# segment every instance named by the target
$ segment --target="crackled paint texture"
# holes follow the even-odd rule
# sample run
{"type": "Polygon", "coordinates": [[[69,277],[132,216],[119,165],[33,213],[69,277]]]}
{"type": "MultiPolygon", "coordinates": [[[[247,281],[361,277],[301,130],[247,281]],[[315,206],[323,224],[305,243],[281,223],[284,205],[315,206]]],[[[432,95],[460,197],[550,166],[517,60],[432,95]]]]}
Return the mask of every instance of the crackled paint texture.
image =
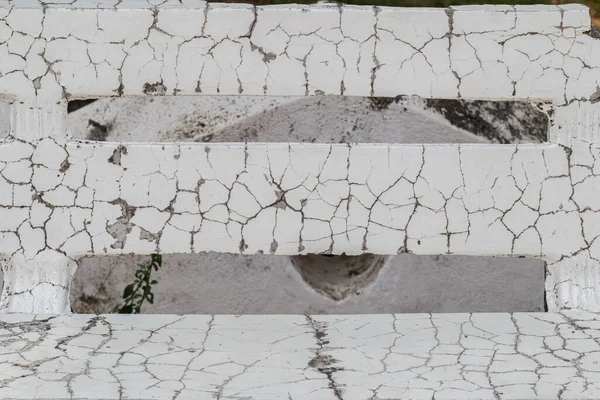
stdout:
{"type": "Polygon", "coordinates": [[[600,41],[593,37],[587,8],[578,5],[527,7],[458,7],[445,10],[315,6],[259,7],[166,1],[156,5],[138,1],[41,4],[35,1],[0,1],[0,92],[11,105],[11,136],[0,145],[0,250],[5,281],[0,309],[7,312],[69,313],[68,290],[78,257],[91,254],[228,252],[250,254],[396,254],[400,253],[484,255],[540,257],[548,261],[547,294],[549,309],[578,308],[600,311],[600,241],[600,146],[600,41]],[[426,97],[532,100],[547,101],[552,121],[547,145],[225,144],[141,144],[79,142],[66,136],[66,100],[104,96],[239,94],[257,95],[418,95],[426,97]]]}
{"type": "Polygon", "coordinates": [[[194,399],[252,399],[256,400],[297,399],[339,400],[460,398],[465,399],[576,399],[600,397],[598,374],[600,362],[600,323],[598,314],[567,310],[563,313],[426,314],[338,316],[247,316],[106,315],[38,316],[18,314],[0,316],[0,397],[18,399],[194,399]]]}
{"type": "Polygon", "coordinates": [[[49,2],[43,6],[36,0],[0,1],[0,92],[8,99],[55,100],[61,98],[150,95],[238,94],[261,95],[312,95],[316,94],[394,96],[406,94],[443,98],[478,98],[551,99],[560,104],[576,99],[589,99],[600,85],[599,65],[600,42],[591,40],[590,16],[586,7],[576,5],[531,7],[527,6],[461,7],[445,9],[399,9],[379,7],[295,6],[254,7],[250,5],[211,4],[195,1],[149,1],[137,0],[49,2]]]}

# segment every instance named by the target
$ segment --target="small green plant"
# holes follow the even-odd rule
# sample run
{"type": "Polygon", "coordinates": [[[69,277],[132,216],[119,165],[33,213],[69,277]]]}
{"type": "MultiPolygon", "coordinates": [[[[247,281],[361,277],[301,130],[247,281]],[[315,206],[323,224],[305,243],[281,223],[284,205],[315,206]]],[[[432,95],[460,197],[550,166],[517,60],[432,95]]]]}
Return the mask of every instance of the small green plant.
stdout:
{"type": "Polygon", "coordinates": [[[146,299],[151,304],[153,304],[154,297],[150,287],[158,282],[155,280],[151,280],[151,276],[152,270],[157,271],[162,265],[162,256],[159,254],[152,254],[150,262],[143,264],[138,264],[139,268],[135,273],[135,278],[134,282],[126,286],[123,293],[124,305],[115,307],[112,313],[131,314],[139,314],[143,303],[146,299]]]}

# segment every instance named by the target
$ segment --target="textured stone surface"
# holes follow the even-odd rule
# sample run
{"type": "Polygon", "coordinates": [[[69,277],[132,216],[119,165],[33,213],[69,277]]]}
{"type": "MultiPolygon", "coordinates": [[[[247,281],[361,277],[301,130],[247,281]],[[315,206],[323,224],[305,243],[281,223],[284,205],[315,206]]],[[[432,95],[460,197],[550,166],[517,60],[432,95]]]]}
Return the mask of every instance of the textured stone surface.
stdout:
{"type": "MultiPolygon", "coordinates": [[[[600,107],[596,95],[600,70],[600,42],[589,35],[590,23],[587,9],[580,6],[521,7],[461,7],[442,10],[284,6],[267,8],[172,2],[156,7],[143,2],[111,4],[90,2],[42,7],[36,2],[5,2],[2,9],[7,56],[0,58],[0,90],[11,103],[11,137],[1,145],[0,252],[7,255],[2,269],[26,272],[29,268],[16,268],[23,258],[35,266],[44,254],[60,253],[71,259],[88,254],[225,252],[287,254],[327,253],[336,254],[450,254],[540,257],[549,262],[547,287],[549,308],[573,307],[600,310],[594,285],[600,280],[596,191],[600,107]],[[548,144],[537,145],[261,144],[150,144],[84,143],[70,140],[66,126],[66,99],[109,95],[224,94],[311,95],[316,94],[395,95],[399,93],[432,97],[550,100],[555,106],[548,144]]],[[[17,292],[11,290],[15,282],[4,284],[2,309],[22,312],[21,299],[45,284],[44,296],[66,297],[70,268],[46,286],[48,276],[36,275],[17,292]]]]}
{"type": "Polygon", "coordinates": [[[0,397],[19,399],[241,399],[329,399],[336,400],[461,398],[466,399],[513,399],[596,398],[600,396],[598,365],[600,326],[597,314],[570,311],[563,314],[543,313],[368,315],[346,316],[248,316],[171,315],[151,316],[109,315],[36,316],[15,314],[0,316],[0,397]]]}

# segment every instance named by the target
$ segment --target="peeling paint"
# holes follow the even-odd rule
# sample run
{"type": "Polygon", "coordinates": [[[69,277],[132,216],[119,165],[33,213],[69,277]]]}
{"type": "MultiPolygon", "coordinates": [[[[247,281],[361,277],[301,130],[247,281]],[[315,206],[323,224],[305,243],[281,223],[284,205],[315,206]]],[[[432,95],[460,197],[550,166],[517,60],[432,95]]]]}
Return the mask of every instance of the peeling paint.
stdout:
{"type": "Polygon", "coordinates": [[[149,95],[157,95],[161,96],[166,94],[167,90],[166,86],[161,82],[158,82],[153,84],[147,83],[146,82],[143,86],[143,93],[149,95]]]}
{"type": "Polygon", "coordinates": [[[596,90],[590,97],[590,102],[595,103],[600,102],[600,86],[597,86],[596,90]]]}

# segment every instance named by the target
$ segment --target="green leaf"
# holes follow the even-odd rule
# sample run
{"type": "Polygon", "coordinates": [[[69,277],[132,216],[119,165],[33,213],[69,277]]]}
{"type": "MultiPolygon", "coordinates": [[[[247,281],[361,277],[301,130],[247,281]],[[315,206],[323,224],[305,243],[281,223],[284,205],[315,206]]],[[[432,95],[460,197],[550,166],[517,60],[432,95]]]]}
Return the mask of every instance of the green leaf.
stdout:
{"type": "Polygon", "coordinates": [[[153,256],[152,254],[152,267],[154,267],[154,270],[157,271],[161,267],[162,263],[162,255],[158,254],[154,254],[153,256]]]}
{"type": "Polygon", "coordinates": [[[132,312],[132,306],[130,305],[126,305],[122,307],[121,307],[119,311],[120,314],[131,314],[132,312]]]}
{"type": "Polygon", "coordinates": [[[151,291],[151,286],[159,282],[151,279],[151,275],[153,268],[156,272],[162,265],[162,255],[158,254],[152,254],[149,262],[144,264],[138,264],[139,268],[135,272],[134,282],[126,286],[123,293],[123,297],[126,304],[120,307],[116,306],[112,311],[126,314],[127,313],[140,313],[142,304],[146,300],[152,305],[154,300],[154,295],[151,291]]]}
{"type": "Polygon", "coordinates": [[[130,284],[126,286],[123,293],[123,298],[127,298],[133,293],[134,289],[134,284],[130,284]]]}

